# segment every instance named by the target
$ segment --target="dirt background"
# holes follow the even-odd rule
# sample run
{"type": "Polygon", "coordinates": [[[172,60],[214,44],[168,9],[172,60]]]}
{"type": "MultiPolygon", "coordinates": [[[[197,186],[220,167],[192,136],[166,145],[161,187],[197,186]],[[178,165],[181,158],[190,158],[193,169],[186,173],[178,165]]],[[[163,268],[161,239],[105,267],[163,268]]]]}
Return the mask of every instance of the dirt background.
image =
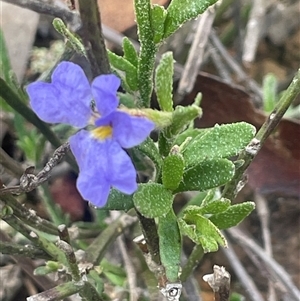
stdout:
{"type": "MultiPolygon", "coordinates": [[[[246,51],[244,45],[247,35],[247,26],[251,17],[251,1],[232,1],[231,6],[215,16],[213,29],[222,42],[229,55],[234,58],[247,78],[240,78],[234,71],[229,71],[230,78],[215,78],[210,75],[220,76],[220,71],[211,58],[211,52],[219,50],[211,44],[207,46],[200,70],[207,73],[201,73],[198,77],[192,91],[181,100],[181,104],[190,104],[197,92],[201,91],[203,95],[202,105],[204,112],[203,118],[197,123],[198,127],[212,126],[217,123],[226,123],[243,120],[252,123],[259,129],[267,117],[262,110],[262,102],[258,95],[249,85],[249,79],[254,80],[260,88],[264,77],[267,73],[273,73],[278,81],[278,93],[287,87],[299,67],[300,59],[300,1],[272,1],[266,2],[263,12],[256,16],[261,25],[261,31],[257,41],[257,47],[250,61],[245,60],[246,51]]],[[[299,235],[300,217],[300,126],[298,113],[293,118],[283,121],[267,142],[265,147],[252,164],[248,172],[249,182],[239,194],[235,202],[250,200],[265,205],[265,209],[255,211],[239,226],[249,237],[263,247],[266,243],[264,235],[265,230],[270,232],[270,247],[274,258],[290,276],[296,286],[300,289],[300,239],[299,235]],[[269,220],[264,226],[262,216],[269,216],[269,220]]],[[[1,2],[2,7],[1,24],[10,54],[13,68],[20,83],[24,83],[37,76],[34,62],[39,61],[43,67],[51,60],[53,42],[60,38],[50,25],[53,18],[1,2]],[[44,47],[49,50],[41,53],[43,61],[38,55],[35,47],[44,47]]],[[[285,292],[285,287],[250,249],[241,245],[229,232],[228,237],[240,261],[264,297],[270,296],[270,286],[275,290],[275,296],[271,301],[289,300],[285,292]]],[[[100,0],[102,22],[108,27],[135,39],[136,31],[131,0],[100,0]]],[[[0,288],[0,300],[10,300],[23,301],[25,295],[36,293],[37,289],[31,278],[15,264],[7,264],[7,256],[1,256],[1,279],[13,279],[0,288]],[[9,289],[20,293],[9,299],[9,289]]],[[[202,290],[202,301],[213,301],[213,294],[207,284],[202,279],[203,275],[211,272],[214,264],[225,266],[232,276],[232,291],[245,295],[245,300],[251,300],[241,284],[241,280],[223,251],[221,250],[213,254],[206,255],[195,271],[195,277],[202,290]]],[[[73,220],[83,220],[87,210],[85,204],[74,190],[75,179],[71,177],[55,179],[52,189],[52,194],[65,210],[71,213],[73,220]],[[64,202],[67,193],[78,206],[70,206],[64,202]]],[[[176,61],[184,65],[193,36],[193,23],[181,29],[182,33],[162,47],[175,51],[176,61]]],[[[9,138],[13,135],[3,123],[1,129],[1,140],[3,148],[9,149],[14,140],[9,138]]],[[[120,46],[107,38],[108,47],[120,52],[120,46]]],[[[187,256],[191,251],[192,245],[187,241],[185,248],[187,256]]],[[[295,107],[300,104],[299,96],[292,105],[295,107]]],[[[255,43],[255,34],[253,30],[253,43],[255,43]]],[[[166,0],[155,3],[165,4],[166,0]]]]}

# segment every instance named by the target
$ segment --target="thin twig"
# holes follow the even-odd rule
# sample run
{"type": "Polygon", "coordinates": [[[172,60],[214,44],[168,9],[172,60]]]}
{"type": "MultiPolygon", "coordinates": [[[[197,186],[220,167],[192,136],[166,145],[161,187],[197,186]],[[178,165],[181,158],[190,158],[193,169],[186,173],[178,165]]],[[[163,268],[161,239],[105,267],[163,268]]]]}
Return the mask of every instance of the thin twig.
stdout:
{"type": "Polygon", "coordinates": [[[260,293],[254,282],[245,269],[240,261],[233,248],[227,238],[228,248],[222,248],[223,253],[224,253],[227,258],[239,281],[244,288],[246,293],[248,294],[249,300],[254,301],[264,301],[264,299],[260,293]]]}
{"type": "Polygon", "coordinates": [[[16,177],[21,177],[24,172],[24,170],[21,164],[12,158],[1,148],[0,149],[0,163],[6,170],[8,172],[12,174],[16,177]]]}
{"type": "Polygon", "coordinates": [[[213,45],[219,52],[230,68],[234,71],[237,76],[238,81],[247,86],[247,88],[251,90],[257,97],[259,100],[259,102],[261,102],[262,96],[262,91],[258,84],[246,74],[236,61],[234,60],[222,43],[216,34],[214,30],[212,30],[210,34],[210,40],[213,45]]]}
{"type": "Polygon", "coordinates": [[[209,42],[208,45],[209,49],[209,53],[213,63],[218,71],[219,76],[226,82],[230,84],[231,83],[233,82],[231,78],[230,73],[225,65],[222,61],[221,57],[216,48],[214,47],[213,46],[211,42],[209,42]]]}
{"type": "Polygon", "coordinates": [[[265,141],[268,137],[275,129],[278,125],[284,114],[287,110],[293,101],[297,96],[300,92],[300,69],[299,69],[288,88],[284,93],[280,99],[277,105],[255,136],[248,145],[238,158],[239,160],[243,160],[244,164],[238,169],[237,169],[235,174],[231,181],[227,183],[223,191],[222,196],[229,199],[233,200],[239,191],[236,189],[239,185],[243,181],[244,173],[261,148],[265,141]]]}
{"type": "Polygon", "coordinates": [[[67,263],[68,263],[69,272],[71,273],[72,279],[73,281],[77,282],[81,280],[81,278],[77,262],[75,254],[73,249],[70,244],[62,240],[58,240],[56,244],[60,250],[62,250],[65,255],[67,263]]]}
{"type": "Polygon", "coordinates": [[[137,301],[138,299],[137,286],[137,279],[135,270],[131,260],[126,249],[126,247],[122,236],[121,236],[117,238],[117,243],[123,258],[125,268],[127,277],[128,287],[129,287],[130,299],[129,301],[137,301]]]}
{"type": "MultiPolygon", "coordinates": [[[[256,193],[255,196],[255,200],[257,212],[260,220],[262,231],[263,240],[264,244],[264,248],[267,254],[271,257],[273,256],[272,251],[271,236],[269,226],[269,216],[270,216],[268,208],[266,202],[268,201],[260,194],[256,193]]],[[[268,281],[269,290],[268,295],[269,293],[268,300],[269,301],[276,301],[276,298],[275,289],[271,280],[268,281]]]]}
{"type": "Polygon", "coordinates": [[[49,179],[51,170],[59,163],[70,149],[69,142],[66,142],[56,149],[52,156],[46,164],[44,168],[36,175],[32,173],[34,169],[32,166],[26,169],[20,180],[20,186],[1,188],[0,191],[0,195],[2,195],[10,193],[15,194],[19,194],[23,192],[27,192],[31,191],[48,180],[49,179]]]}
{"type": "Polygon", "coordinates": [[[159,238],[158,236],[156,224],[154,219],[147,218],[145,217],[136,210],[137,216],[139,219],[145,240],[146,240],[153,262],[158,266],[162,265],[161,264],[159,249],[159,238]]]}
{"type": "Polygon", "coordinates": [[[9,194],[4,194],[6,195],[0,195],[0,200],[4,202],[8,207],[12,208],[14,214],[10,216],[15,216],[28,226],[40,231],[43,231],[49,234],[56,235],[57,235],[57,230],[56,226],[52,223],[36,215],[36,212],[32,210],[28,209],[20,204],[13,196],[9,194]]]}
{"type": "Polygon", "coordinates": [[[72,282],[67,282],[59,285],[46,291],[40,293],[29,297],[28,296],[27,301],[52,301],[65,300],[66,297],[73,295],[80,292],[84,286],[84,282],[82,281],[78,282],[70,281],[72,282]]]}
{"type": "Polygon", "coordinates": [[[253,4],[252,8],[247,25],[246,30],[246,34],[244,42],[243,52],[243,56],[242,58],[244,63],[248,64],[254,61],[256,53],[257,48],[260,40],[264,33],[263,31],[264,27],[266,11],[273,1],[263,0],[255,0],[251,2],[253,4]]]}
{"type": "MultiPolygon", "coordinates": [[[[35,246],[30,245],[28,244],[24,245],[20,245],[13,242],[11,240],[7,235],[7,234],[0,230],[0,251],[2,254],[15,255],[20,255],[34,259],[39,258],[48,260],[52,258],[43,250],[35,246]]],[[[10,218],[6,217],[6,218],[2,219],[9,224],[15,226],[15,230],[16,228],[16,220],[18,223],[18,220],[14,218],[10,218]]],[[[26,236],[26,237],[30,237],[29,233],[31,232],[23,227],[24,228],[20,228],[26,236]]]]}
{"type": "Polygon", "coordinates": [[[201,64],[203,60],[204,53],[213,22],[215,14],[215,6],[208,8],[199,18],[196,32],[194,36],[192,45],[190,49],[188,58],[185,64],[183,72],[180,80],[179,85],[177,92],[179,97],[183,97],[193,89],[199,70],[201,64]]]}
{"type": "Polygon", "coordinates": [[[270,271],[273,271],[278,280],[285,286],[290,297],[292,301],[298,301],[300,296],[300,292],[294,284],[287,273],[284,268],[280,265],[271,257],[267,255],[265,251],[244,233],[240,230],[236,228],[232,228],[227,230],[228,233],[243,246],[248,248],[260,258],[263,263],[267,266],[270,271]]]}
{"type": "Polygon", "coordinates": [[[63,1],[55,0],[0,0],[2,1],[17,5],[24,8],[29,9],[38,13],[51,15],[60,18],[65,22],[70,25],[70,26],[73,31],[77,31],[80,28],[81,24],[79,13],[75,11],[71,11],[63,1]]]}

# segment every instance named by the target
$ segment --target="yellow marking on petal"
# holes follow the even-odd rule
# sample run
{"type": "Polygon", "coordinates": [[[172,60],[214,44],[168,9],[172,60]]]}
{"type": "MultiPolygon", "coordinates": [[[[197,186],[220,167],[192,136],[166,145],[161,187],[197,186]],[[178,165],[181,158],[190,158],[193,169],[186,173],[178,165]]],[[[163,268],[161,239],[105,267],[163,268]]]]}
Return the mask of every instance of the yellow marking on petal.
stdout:
{"type": "Polygon", "coordinates": [[[97,127],[97,128],[91,131],[93,136],[98,139],[103,140],[107,138],[112,136],[112,127],[110,126],[100,126],[102,127],[97,127]]]}

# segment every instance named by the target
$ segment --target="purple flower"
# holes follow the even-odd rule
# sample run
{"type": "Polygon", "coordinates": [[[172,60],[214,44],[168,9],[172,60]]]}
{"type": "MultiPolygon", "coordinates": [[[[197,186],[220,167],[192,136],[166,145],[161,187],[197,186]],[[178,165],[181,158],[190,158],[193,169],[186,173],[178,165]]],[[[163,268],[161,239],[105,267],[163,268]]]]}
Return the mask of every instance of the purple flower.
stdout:
{"type": "Polygon", "coordinates": [[[69,62],[61,62],[52,74],[52,83],[36,82],[28,85],[27,89],[31,106],[37,115],[44,121],[54,123],[65,123],[82,128],[89,124],[93,112],[91,108],[91,102],[93,98],[100,116],[94,123],[95,127],[92,131],[81,130],[70,138],[70,145],[80,170],[77,182],[77,187],[83,198],[100,207],[106,204],[111,186],[126,194],[131,194],[137,189],[136,172],[131,160],[123,148],[130,148],[143,142],[154,128],[154,123],[144,117],[133,116],[117,109],[119,102],[116,93],[121,81],[114,74],[106,75],[101,75],[95,78],[91,85],[89,83],[83,71],[79,66],[69,62]]]}

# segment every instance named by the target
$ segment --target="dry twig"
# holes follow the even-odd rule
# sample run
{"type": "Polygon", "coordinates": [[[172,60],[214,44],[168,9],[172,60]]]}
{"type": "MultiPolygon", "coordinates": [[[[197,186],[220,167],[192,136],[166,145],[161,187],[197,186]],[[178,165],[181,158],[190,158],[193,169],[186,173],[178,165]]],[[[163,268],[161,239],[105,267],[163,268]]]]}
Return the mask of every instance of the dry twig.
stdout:
{"type": "Polygon", "coordinates": [[[117,243],[118,245],[123,258],[124,263],[126,272],[128,285],[129,287],[130,299],[129,301],[138,301],[137,284],[136,273],[134,267],[126,249],[126,248],[125,244],[123,240],[123,236],[119,236],[117,239],[117,243]]]}
{"type": "MultiPolygon", "coordinates": [[[[272,257],[272,249],[271,236],[269,226],[269,216],[270,216],[268,208],[266,202],[267,202],[265,198],[260,194],[256,193],[255,195],[255,199],[256,207],[261,224],[263,240],[264,242],[264,248],[268,256],[272,257]]],[[[275,289],[271,280],[268,281],[269,290],[268,295],[269,293],[268,300],[269,301],[276,301],[276,296],[275,289]]]]}
{"type": "Polygon", "coordinates": [[[178,90],[177,92],[180,97],[184,97],[188,93],[190,93],[194,86],[195,81],[199,71],[199,68],[203,60],[204,53],[213,22],[215,14],[215,7],[211,7],[204,12],[199,18],[197,29],[194,37],[192,45],[190,49],[189,55],[184,68],[179,84],[178,90]]]}
{"type": "Polygon", "coordinates": [[[246,293],[248,293],[249,300],[254,301],[264,301],[264,299],[260,293],[254,282],[251,277],[243,266],[235,252],[232,245],[230,243],[227,238],[228,248],[222,248],[222,250],[225,255],[230,263],[231,266],[237,276],[239,280],[239,281],[244,288],[246,293]]]}
{"type": "Polygon", "coordinates": [[[219,267],[221,266],[214,265],[213,269],[215,273],[211,274],[208,274],[203,276],[203,280],[207,282],[213,290],[215,295],[215,301],[229,301],[230,287],[230,283],[231,277],[224,267],[219,267]]]}
{"type": "Polygon", "coordinates": [[[227,231],[233,238],[239,242],[241,246],[246,248],[259,257],[263,264],[267,267],[269,271],[272,271],[274,275],[284,286],[286,290],[286,294],[290,297],[289,301],[299,301],[300,296],[300,292],[297,287],[296,287],[283,267],[277,263],[274,259],[267,255],[263,249],[244,233],[240,230],[236,228],[232,228],[227,230],[227,231]]]}

